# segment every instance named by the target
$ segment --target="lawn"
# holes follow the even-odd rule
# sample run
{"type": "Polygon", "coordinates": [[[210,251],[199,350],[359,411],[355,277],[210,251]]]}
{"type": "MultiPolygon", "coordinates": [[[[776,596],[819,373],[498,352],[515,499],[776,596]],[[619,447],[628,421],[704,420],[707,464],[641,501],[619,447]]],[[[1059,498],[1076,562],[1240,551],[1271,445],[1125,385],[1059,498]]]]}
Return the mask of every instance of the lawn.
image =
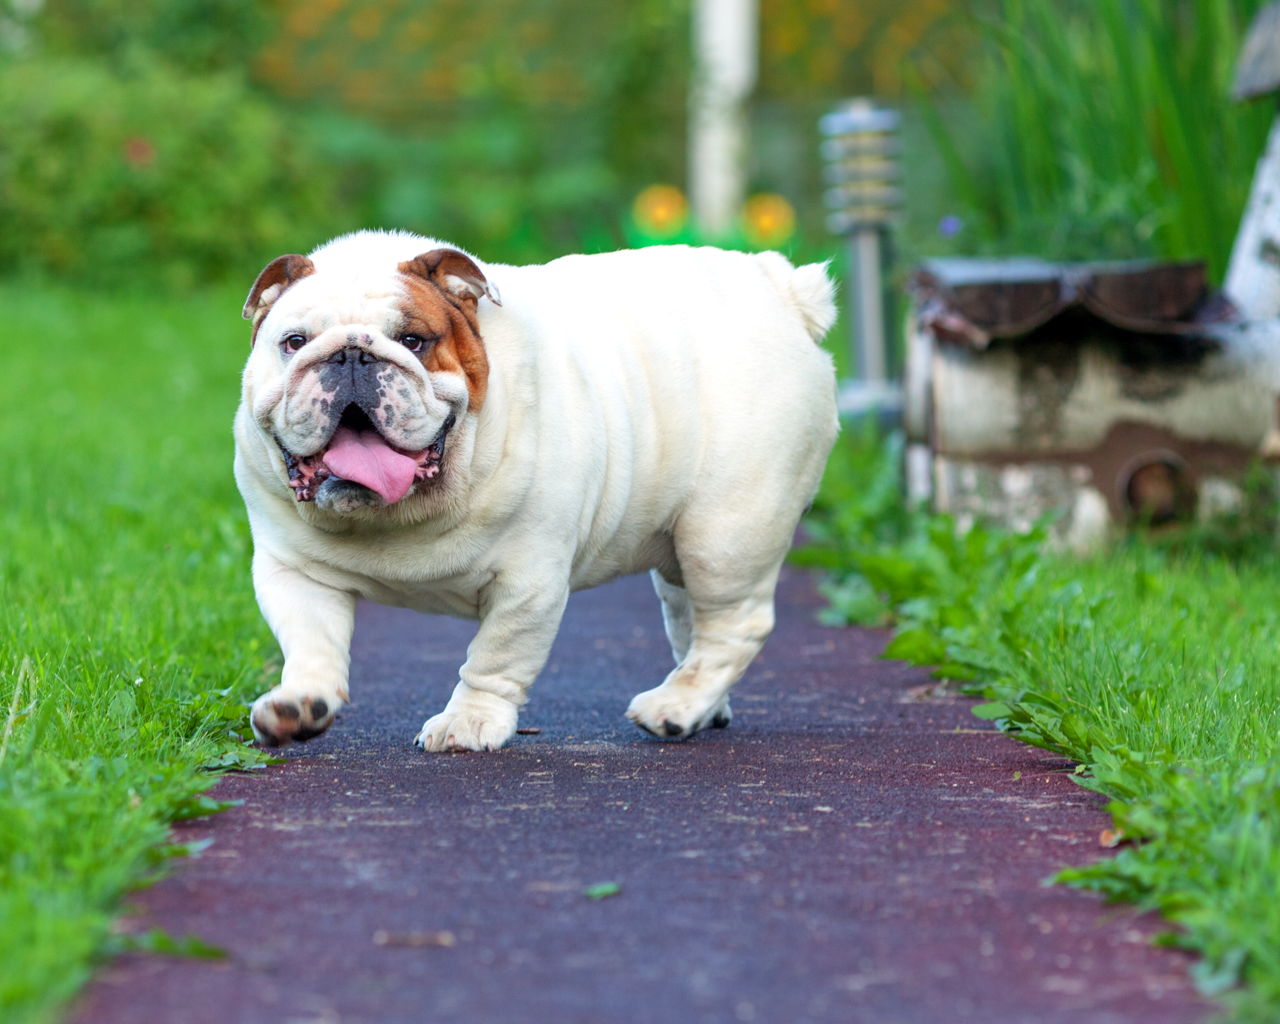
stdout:
{"type": "MultiPolygon", "coordinates": [[[[247,340],[238,290],[190,296],[96,294],[8,282],[0,290],[12,326],[9,401],[0,406],[0,424],[12,448],[0,491],[0,588],[0,1020],[22,1024],[54,1019],[103,955],[122,945],[111,926],[130,890],[185,850],[167,844],[169,821],[217,809],[202,794],[215,777],[201,766],[261,763],[262,757],[239,740],[248,699],[275,673],[275,647],[254,606],[248,574],[249,538],[230,473],[230,421],[247,340]]],[[[1175,940],[1204,954],[1194,971],[1205,990],[1224,997],[1240,1022],[1280,1018],[1280,911],[1273,894],[1280,871],[1280,602],[1280,560],[1260,519],[1178,544],[1129,542],[1085,563],[1046,552],[1041,539],[979,528],[958,538],[947,521],[902,508],[891,451],[852,434],[841,445],[811,524],[810,561],[831,568],[832,619],[874,621],[892,613],[898,627],[891,654],[938,667],[985,697],[978,710],[1026,740],[1064,753],[1082,764],[1078,780],[1114,798],[1116,855],[1062,879],[1159,909],[1177,926],[1175,940]]]]}
{"type": "Polygon", "coordinates": [[[1049,552],[1042,534],[1014,535],[980,526],[960,537],[948,519],[905,510],[899,498],[894,452],[855,437],[841,442],[810,529],[816,543],[803,557],[834,571],[827,589],[833,621],[878,621],[891,613],[898,627],[887,654],[930,666],[987,700],[974,708],[1018,737],[1078,761],[1077,781],[1112,798],[1114,857],[1061,874],[1060,880],[1161,911],[1174,925],[1166,940],[1202,953],[1192,972],[1204,992],[1224,999],[1234,1020],[1260,1023],[1280,1020],[1280,906],[1274,895],[1280,871],[1280,564],[1266,514],[1222,523],[1193,537],[1129,540],[1087,561],[1049,552]]]}
{"type": "Polygon", "coordinates": [[[230,473],[230,424],[248,332],[238,316],[240,294],[111,296],[6,282],[0,292],[9,327],[7,400],[0,405],[0,432],[11,446],[0,486],[0,854],[0,1019],[10,1023],[50,1020],[86,978],[96,957],[120,944],[110,928],[126,892],[182,850],[165,844],[168,821],[213,810],[203,792],[214,779],[200,765],[262,760],[228,736],[245,722],[242,701],[260,683],[275,649],[254,605],[248,574],[249,537],[230,473]]]}

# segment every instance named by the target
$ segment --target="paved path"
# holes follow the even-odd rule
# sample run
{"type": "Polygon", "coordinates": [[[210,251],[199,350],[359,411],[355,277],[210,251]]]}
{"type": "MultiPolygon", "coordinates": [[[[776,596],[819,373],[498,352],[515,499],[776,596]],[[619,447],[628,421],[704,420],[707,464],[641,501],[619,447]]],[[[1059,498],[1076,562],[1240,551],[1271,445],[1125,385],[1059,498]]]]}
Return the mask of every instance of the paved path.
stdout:
{"type": "Polygon", "coordinates": [[[779,628],[734,697],[734,725],[679,745],[647,739],[621,717],[630,695],[659,681],[670,658],[647,580],[627,580],[574,598],[553,657],[521,722],[541,730],[495,755],[424,755],[409,744],[424,717],[443,703],[473,626],[386,609],[361,608],[355,648],[352,707],[327,736],[287,752],[287,765],[221,782],[216,795],[245,800],[243,807],[178,829],[182,840],[213,838],[213,847],[137,898],[137,924],[196,934],[231,951],[224,963],[129,955],[106,968],[72,1014],[76,1024],[354,1024],[467,1020],[477,1022],[789,1022],[1181,1024],[1207,1017],[1185,979],[1185,956],[1147,944],[1160,924],[1042,881],[1057,867],[1098,857],[1098,833],[1108,824],[1099,800],[1071,783],[1060,760],[992,732],[968,714],[966,701],[933,695],[924,672],[876,659],[886,637],[871,631],[825,629],[813,621],[819,602],[805,577],[789,576],[783,588],[779,628]],[[615,882],[617,895],[590,900],[584,888],[615,882]]]}

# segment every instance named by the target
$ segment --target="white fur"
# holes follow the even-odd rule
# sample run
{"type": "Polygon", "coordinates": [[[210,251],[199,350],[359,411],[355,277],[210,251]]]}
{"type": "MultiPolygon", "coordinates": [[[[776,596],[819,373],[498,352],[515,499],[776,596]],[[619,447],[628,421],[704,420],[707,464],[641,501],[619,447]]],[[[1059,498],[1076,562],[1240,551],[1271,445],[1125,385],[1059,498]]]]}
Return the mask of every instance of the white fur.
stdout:
{"type": "Polygon", "coordinates": [[[236,470],[255,540],[254,580],[259,602],[286,655],[281,683],[255,704],[254,719],[274,728],[282,703],[300,706],[308,730],[324,728],[347,695],[348,652],[355,598],[481,620],[446,710],[426,721],[417,739],[428,750],[498,748],[515,733],[517,710],[544,663],[569,593],[626,574],[652,569],[677,664],[661,685],[634,698],[627,715],[656,735],[682,736],[729,719],[728,694],[772,629],[774,585],[799,517],[812,497],[837,429],[831,360],[815,343],[835,319],[831,284],[820,264],[794,268],[782,256],[675,247],[567,257],[536,266],[479,265],[502,295],[502,307],[480,298],[479,321],[490,365],[487,397],[478,411],[467,408],[465,383],[455,374],[428,375],[385,338],[403,288],[395,265],[445,243],[403,233],[363,233],[336,240],[311,255],[317,271],[284,291],[265,316],[245,375],[244,398],[236,424],[236,470]],[[398,360],[422,399],[421,437],[430,437],[450,407],[458,414],[442,481],[391,506],[344,517],[294,500],[271,430],[280,430],[292,380],[275,339],[303,322],[333,331],[365,330],[380,358],[398,360]],[[318,699],[328,714],[309,715],[318,699]]]}

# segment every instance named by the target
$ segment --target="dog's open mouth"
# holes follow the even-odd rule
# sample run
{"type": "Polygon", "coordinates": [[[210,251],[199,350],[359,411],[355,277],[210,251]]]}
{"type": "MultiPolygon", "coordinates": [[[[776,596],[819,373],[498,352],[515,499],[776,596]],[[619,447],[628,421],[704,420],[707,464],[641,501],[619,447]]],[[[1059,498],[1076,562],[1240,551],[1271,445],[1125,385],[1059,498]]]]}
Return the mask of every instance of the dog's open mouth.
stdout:
{"type": "Polygon", "coordinates": [[[279,443],[289,476],[289,484],[299,502],[313,501],[321,484],[330,479],[337,478],[361,485],[376,493],[388,505],[401,500],[417,482],[433,480],[440,476],[447,436],[456,419],[452,414],[448,417],[431,445],[417,452],[405,452],[390,445],[362,409],[353,403],[344,412],[333,435],[324,449],[310,456],[296,456],[279,443]]]}

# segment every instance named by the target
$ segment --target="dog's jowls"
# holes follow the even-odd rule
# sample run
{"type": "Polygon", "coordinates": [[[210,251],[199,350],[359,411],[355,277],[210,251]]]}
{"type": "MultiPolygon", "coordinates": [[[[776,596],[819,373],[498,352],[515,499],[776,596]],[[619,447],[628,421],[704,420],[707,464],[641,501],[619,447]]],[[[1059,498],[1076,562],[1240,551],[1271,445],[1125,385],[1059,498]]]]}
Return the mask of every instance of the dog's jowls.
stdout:
{"type": "Polygon", "coordinates": [[[729,692],[772,631],[774,587],[798,519],[812,497],[837,430],[832,363],[817,343],[834,319],[831,284],[819,264],[795,268],[782,256],[672,246],[562,259],[538,266],[486,265],[443,242],[407,234],[364,232],[336,240],[311,254],[282,256],[262,270],[244,307],[254,331],[235,427],[237,476],[254,537],[253,579],[260,606],[284,653],[282,680],[254,703],[250,720],[258,740],[269,745],[307,739],[326,729],[348,696],[349,649],[356,598],[480,620],[445,709],[422,724],[416,741],[428,751],[496,749],[514,735],[518,711],[547,657],[569,593],[626,574],[650,570],[676,663],[661,684],[634,697],[627,717],[655,736],[675,739],[730,721],[729,692]]]}

